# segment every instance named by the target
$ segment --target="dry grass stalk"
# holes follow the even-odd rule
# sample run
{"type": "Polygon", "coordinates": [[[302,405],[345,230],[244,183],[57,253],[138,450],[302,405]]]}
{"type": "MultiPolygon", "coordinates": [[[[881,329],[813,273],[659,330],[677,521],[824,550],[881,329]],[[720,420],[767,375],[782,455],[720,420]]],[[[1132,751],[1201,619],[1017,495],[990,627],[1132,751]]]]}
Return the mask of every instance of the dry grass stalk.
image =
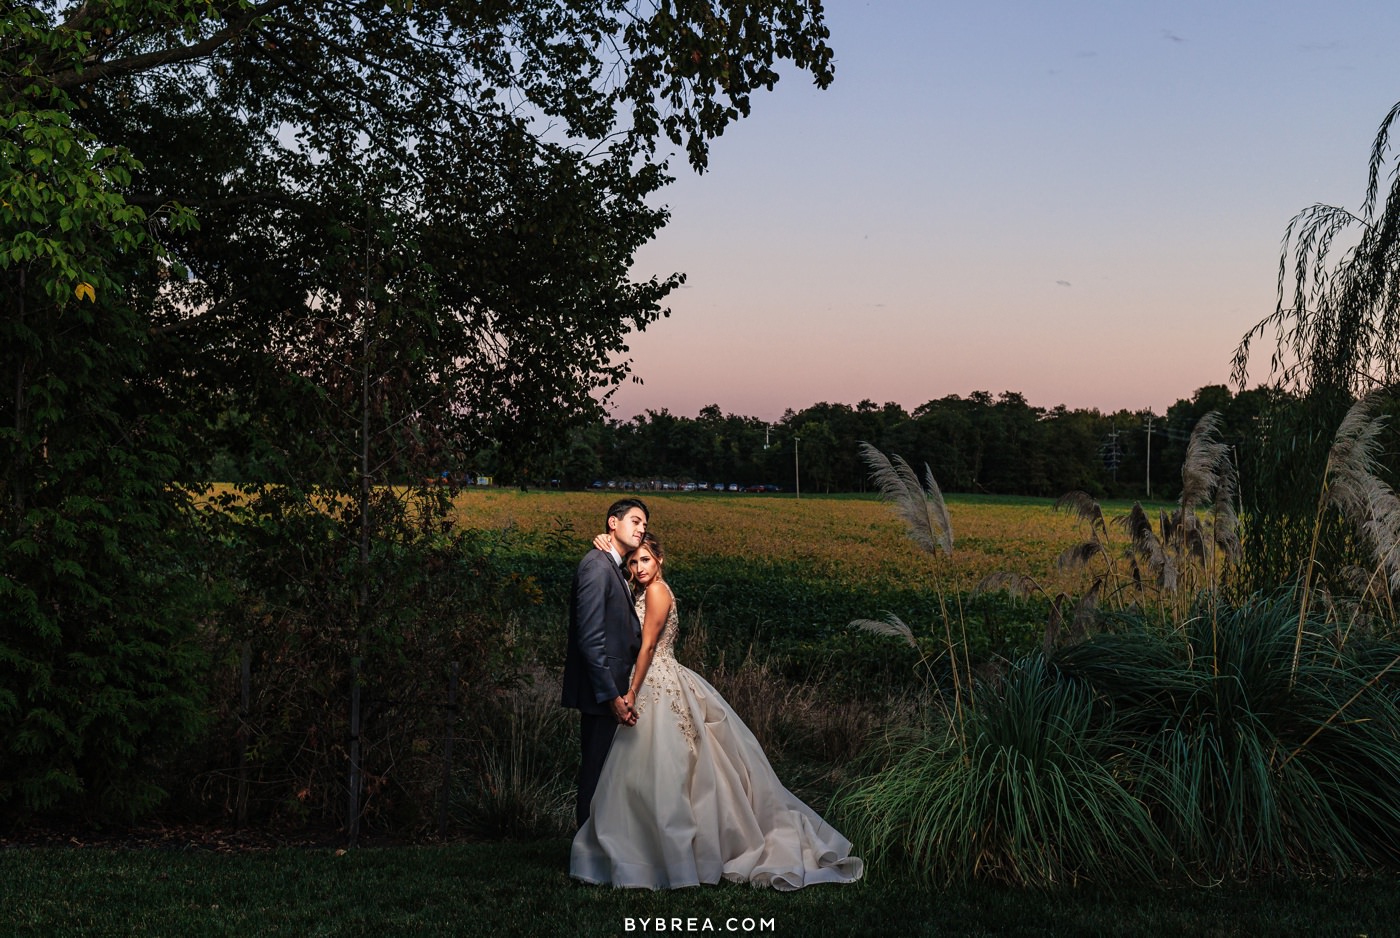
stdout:
{"type": "Polygon", "coordinates": [[[929,468],[925,465],[925,482],[922,486],[912,468],[899,455],[889,458],[871,444],[861,443],[862,456],[870,470],[872,479],[884,498],[892,503],[908,528],[909,535],[920,548],[932,555],[951,554],[953,545],[952,529],[944,498],[929,468]]]}
{"type": "MultiPolygon", "coordinates": [[[[1183,466],[1183,489],[1175,512],[1159,511],[1157,530],[1140,503],[1135,503],[1127,515],[1114,519],[1131,541],[1126,553],[1133,585],[1140,595],[1149,578],[1163,594],[1180,595],[1190,591],[1183,589],[1203,579],[1210,585],[1218,581],[1216,557],[1222,554],[1231,564],[1239,559],[1238,519],[1233,505],[1239,484],[1230,446],[1218,440],[1220,421],[1218,413],[1212,412],[1202,417],[1193,431],[1183,466]],[[1197,513],[1205,505],[1212,518],[1208,531],[1197,513]]],[[[1069,550],[1061,555],[1060,564],[1073,563],[1075,555],[1069,550]]]]}
{"type": "Polygon", "coordinates": [[[914,649],[918,647],[911,628],[893,613],[889,613],[885,620],[856,619],[851,622],[850,626],[879,635],[899,638],[914,649]]]}
{"type": "Polygon", "coordinates": [[[1103,578],[1097,578],[1092,585],[1076,603],[1074,615],[1071,623],[1069,636],[1072,641],[1082,640],[1087,634],[1089,628],[1096,619],[1100,593],[1103,585],[1103,578]]]}
{"type": "Polygon", "coordinates": [[[1221,419],[1219,412],[1211,411],[1201,417],[1192,431],[1182,469],[1183,486],[1179,502],[1177,520],[1194,513],[1201,505],[1206,503],[1234,478],[1229,446],[1218,439],[1221,419]]]}
{"type": "Polygon", "coordinates": [[[1105,551],[1102,543],[1097,540],[1088,540],[1072,546],[1061,552],[1056,559],[1056,567],[1060,570],[1075,569],[1084,566],[1096,556],[1104,555],[1105,551]]]}
{"type": "MultiPolygon", "coordinates": [[[[1147,572],[1164,588],[1168,588],[1165,582],[1169,558],[1161,540],[1153,529],[1150,521],[1140,503],[1135,502],[1127,515],[1114,519],[1114,523],[1123,528],[1131,543],[1131,548],[1144,563],[1147,572]]],[[[1170,578],[1174,584],[1175,579],[1174,571],[1170,578]]]]}
{"type": "Polygon", "coordinates": [[[1091,539],[1100,536],[1106,538],[1107,534],[1105,519],[1099,503],[1091,496],[1079,489],[1063,494],[1055,503],[1053,510],[1070,512],[1090,525],[1091,539]]]}
{"type": "Polygon", "coordinates": [[[1355,526],[1376,562],[1373,577],[1384,580],[1387,593],[1393,595],[1400,585],[1400,501],[1390,487],[1379,478],[1379,465],[1375,456],[1384,422],[1375,412],[1385,393],[1377,391],[1363,397],[1354,403],[1340,424],[1329,452],[1314,522],[1311,546],[1304,573],[1292,668],[1296,676],[1303,635],[1313,591],[1312,585],[1325,509],[1332,506],[1355,526]]]}
{"type": "MultiPolygon", "coordinates": [[[[871,444],[861,443],[861,453],[883,498],[893,503],[897,512],[905,522],[909,536],[920,549],[934,557],[952,555],[953,533],[944,498],[929,467],[925,464],[925,479],[922,485],[912,469],[901,456],[888,457],[871,444]]],[[[967,654],[966,624],[959,608],[957,616],[962,635],[963,654],[959,663],[958,646],[952,635],[952,613],[943,590],[940,586],[938,592],[945,634],[946,649],[952,666],[956,720],[960,726],[963,721],[964,684],[970,689],[972,679],[967,654]]]]}
{"type": "Polygon", "coordinates": [[[973,595],[1000,590],[1016,598],[1024,598],[1036,592],[1045,594],[1044,588],[1031,576],[1014,571],[1000,570],[988,575],[978,582],[973,591],[973,595]]]}
{"type": "Polygon", "coordinates": [[[1380,447],[1379,436],[1384,426],[1384,419],[1374,414],[1382,395],[1373,394],[1359,400],[1349,411],[1339,428],[1329,458],[1328,500],[1357,530],[1375,564],[1373,577],[1382,578],[1389,593],[1400,591],[1400,499],[1389,485],[1380,478],[1380,467],[1376,454],[1380,447]]]}

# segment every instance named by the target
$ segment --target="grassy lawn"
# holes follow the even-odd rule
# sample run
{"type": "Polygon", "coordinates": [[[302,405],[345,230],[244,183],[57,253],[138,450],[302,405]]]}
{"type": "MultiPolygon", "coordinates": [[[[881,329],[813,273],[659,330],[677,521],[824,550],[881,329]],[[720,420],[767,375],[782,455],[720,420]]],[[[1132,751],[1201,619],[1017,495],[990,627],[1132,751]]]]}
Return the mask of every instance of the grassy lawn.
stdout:
{"type": "Polygon", "coordinates": [[[569,843],[562,840],[522,843],[361,849],[337,856],[334,851],[285,849],[228,854],[205,850],[12,848],[0,851],[0,929],[6,935],[368,935],[566,935],[584,938],[660,933],[655,919],[664,919],[665,932],[739,933],[789,935],[1026,935],[1382,936],[1400,934],[1400,884],[1390,878],[1336,886],[1297,884],[1112,894],[1069,890],[1047,894],[985,889],[964,893],[943,892],[878,876],[851,887],[818,887],[787,894],[732,885],[655,893],[581,886],[566,877],[569,843]]]}

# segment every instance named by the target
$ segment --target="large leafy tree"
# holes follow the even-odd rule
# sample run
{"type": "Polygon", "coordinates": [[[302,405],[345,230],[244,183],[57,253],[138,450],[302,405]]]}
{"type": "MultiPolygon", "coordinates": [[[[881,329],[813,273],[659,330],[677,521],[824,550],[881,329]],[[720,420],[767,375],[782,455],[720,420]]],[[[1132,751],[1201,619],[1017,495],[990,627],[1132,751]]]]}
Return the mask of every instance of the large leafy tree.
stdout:
{"type": "MultiPolygon", "coordinates": [[[[697,170],[706,166],[709,140],[749,110],[751,93],[777,81],[776,61],[788,57],[825,85],[832,73],[819,0],[752,0],[740,3],[567,0],[492,2],[207,2],[35,3],[36,36],[15,58],[32,57],[32,86],[66,96],[73,118],[102,141],[126,147],[142,166],[124,195],[148,213],[175,204],[194,210],[199,227],[183,233],[159,226],[155,232],[177,263],[149,311],[155,341],[187,376],[254,397],[270,385],[232,379],[290,370],[323,388],[347,357],[364,358],[365,339],[393,346],[393,378],[422,425],[529,436],[546,417],[578,411],[627,373],[625,337],[656,319],[678,276],[633,283],[629,275],[633,252],[662,226],[667,215],[648,201],[669,178],[660,145],[680,145],[697,170]]],[[[335,411],[299,408],[325,424],[335,411]]]]}
{"type": "Polygon", "coordinates": [[[711,140],[749,112],[751,95],[775,82],[786,59],[825,86],[833,74],[819,0],[259,0],[43,0],[5,5],[0,27],[0,369],[3,565],[0,596],[0,802],[17,794],[35,807],[82,788],[137,808],[156,795],[119,784],[159,741],[178,741],[191,725],[191,630],[203,569],[180,542],[182,497],[171,481],[202,477],[201,455],[216,448],[268,479],[359,492],[359,606],[367,607],[370,485],[421,471],[488,440],[523,467],[530,447],[584,412],[628,373],[626,336],[656,320],[681,275],[632,280],[632,255],[666,223],[656,195],[669,179],[668,147],[703,170],[711,140]]]}
{"type": "Polygon", "coordinates": [[[186,735],[195,722],[194,650],[183,640],[198,610],[189,577],[177,575],[177,501],[167,484],[177,470],[177,428],[160,405],[164,395],[149,369],[146,311],[157,287],[142,276],[163,262],[148,227],[156,223],[174,231],[189,218],[173,211],[158,219],[129,203],[125,195],[140,167],[123,148],[108,145],[74,117],[74,102],[35,71],[39,55],[81,68],[81,51],[63,43],[32,8],[11,9],[0,22],[0,53],[5,81],[0,108],[0,290],[0,362],[4,419],[0,427],[0,781],[0,804],[15,798],[40,809],[81,792],[110,807],[139,810],[159,794],[137,771],[151,751],[186,735]],[[102,780],[85,791],[84,779],[102,780]]]}

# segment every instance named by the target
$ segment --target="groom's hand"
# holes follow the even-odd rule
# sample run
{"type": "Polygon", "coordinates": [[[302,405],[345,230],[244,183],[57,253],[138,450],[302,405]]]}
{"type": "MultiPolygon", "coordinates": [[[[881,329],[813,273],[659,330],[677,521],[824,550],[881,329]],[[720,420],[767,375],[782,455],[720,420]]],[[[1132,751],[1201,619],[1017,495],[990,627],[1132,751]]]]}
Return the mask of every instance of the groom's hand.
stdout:
{"type": "Polygon", "coordinates": [[[635,712],[624,697],[618,696],[612,702],[612,711],[619,724],[629,726],[635,725],[637,717],[635,712]]]}

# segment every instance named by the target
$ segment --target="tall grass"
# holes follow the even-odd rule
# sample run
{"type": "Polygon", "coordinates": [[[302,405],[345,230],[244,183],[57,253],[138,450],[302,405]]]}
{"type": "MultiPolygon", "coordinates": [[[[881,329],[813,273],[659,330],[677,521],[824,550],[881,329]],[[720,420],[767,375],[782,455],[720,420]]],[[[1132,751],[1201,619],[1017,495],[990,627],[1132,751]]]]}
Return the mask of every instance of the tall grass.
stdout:
{"type": "Polygon", "coordinates": [[[1012,667],[1000,684],[979,686],[964,724],[934,718],[925,729],[896,733],[874,757],[875,771],[851,783],[838,798],[837,805],[848,835],[865,853],[872,869],[899,867],[940,885],[986,880],[1037,886],[1073,883],[1080,880],[1115,881],[1126,875],[1148,876],[1166,844],[1120,773],[1126,759],[1111,725],[1098,720],[1089,688],[1056,675],[1039,656],[1012,667]]]}
{"type": "Polygon", "coordinates": [[[1376,682],[1375,661],[1400,644],[1371,641],[1344,643],[1336,623],[1310,619],[1298,669],[1292,670],[1295,618],[1288,593],[1217,611],[1199,610],[1178,631],[1166,632],[1134,616],[1123,617],[1122,630],[1059,651],[1054,662],[1060,673],[1091,688],[1103,719],[1113,721],[1125,749],[1132,751],[1138,765],[1133,788],[1171,848],[1172,861],[1190,875],[1217,879],[1269,874],[1356,873],[1395,859],[1393,846],[1375,838],[1378,830],[1400,835],[1400,710],[1390,689],[1376,682]]]}
{"type": "Polygon", "coordinates": [[[981,880],[1043,887],[1087,880],[1103,883],[1150,882],[1181,875],[1200,882],[1268,875],[1352,875],[1400,861],[1400,715],[1395,686],[1376,678],[1400,653],[1400,643],[1357,639],[1343,645],[1337,625],[1313,619],[1296,676],[1290,672],[1295,621],[1286,597],[1192,616],[1181,630],[1162,629],[1152,616],[1128,612],[1117,617],[1116,629],[1059,650],[1049,661],[1039,654],[1012,664],[1001,681],[979,683],[964,721],[931,719],[926,730],[893,734],[867,772],[844,789],[836,804],[849,834],[878,868],[883,861],[942,884],[981,880]]]}
{"type": "MultiPolygon", "coordinates": [[[[893,733],[836,802],[847,831],[872,860],[904,867],[939,884],[983,880],[1044,887],[1089,879],[1106,883],[1155,882],[1177,877],[1208,881],[1269,875],[1349,875],[1400,862],[1400,698],[1395,677],[1400,643],[1383,637],[1395,624],[1373,616],[1362,630],[1331,607],[1320,614],[1309,612],[1307,587],[1227,602],[1220,583],[1239,556],[1233,468],[1208,418],[1192,437],[1180,506],[1155,529],[1139,504],[1122,523],[1135,601],[1103,609],[1080,598],[1074,628],[1064,630],[1068,596],[1053,601],[1043,653],[955,679],[951,701],[935,684],[926,685],[926,719],[921,730],[893,733]]],[[[1367,587],[1387,586],[1400,535],[1400,500],[1377,480],[1363,411],[1344,424],[1318,512],[1334,507],[1356,524],[1377,565],[1367,587]]],[[[898,458],[879,463],[866,454],[920,547],[951,549],[951,541],[930,541],[926,518],[946,518],[936,484],[920,488],[898,458]],[[916,511],[913,502],[939,503],[916,511]]],[[[1109,534],[1098,507],[1085,497],[1065,502],[1089,524],[1089,541],[1065,553],[1084,562],[1108,555],[1109,534]]],[[[915,631],[892,616],[884,622],[857,621],[862,628],[916,644],[915,631]]],[[[1113,564],[1104,563],[1084,597],[1118,593],[1113,564]]],[[[945,617],[945,655],[956,666],[966,653],[945,617]]]]}
{"type": "MultiPolygon", "coordinates": [[[[533,674],[534,679],[502,694],[473,716],[469,755],[454,777],[449,807],[451,826],[474,837],[497,840],[546,838],[571,834],[578,754],[576,712],[560,708],[557,674],[553,669],[533,674]]],[[[802,681],[785,677],[770,659],[751,647],[741,656],[730,657],[726,646],[711,646],[703,615],[698,611],[684,614],[678,658],[711,682],[740,716],[781,771],[786,783],[805,798],[827,799],[837,784],[843,766],[867,747],[892,713],[903,719],[909,705],[901,695],[892,692],[875,708],[867,697],[858,701],[830,693],[820,674],[802,681]]]]}
{"type": "Polygon", "coordinates": [[[491,839],[530,839],[563,835],[572,832],[574,821],[574,772],[577,748],[577,718],[558,704],[558,690],[551,684],[522,687],[500,702],[496,711],[481,714],[485,724],[467,768],[456,776],[450,809],[456,826],[475,836],[491,839]]]}

